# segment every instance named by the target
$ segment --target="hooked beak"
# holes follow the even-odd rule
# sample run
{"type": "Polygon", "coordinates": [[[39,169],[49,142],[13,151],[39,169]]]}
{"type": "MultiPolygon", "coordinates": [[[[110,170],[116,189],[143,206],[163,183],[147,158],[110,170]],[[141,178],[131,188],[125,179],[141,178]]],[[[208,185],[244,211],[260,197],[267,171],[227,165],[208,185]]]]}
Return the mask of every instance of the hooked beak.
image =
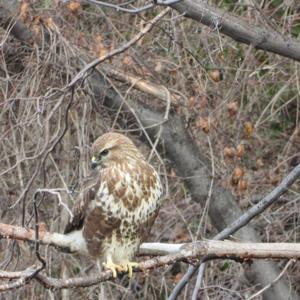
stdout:
{"type": "Polygon", "coordinates": [[[91,160],[91,168],[94,169],[99,165],[99,163],[94,155],[91,160]]]}

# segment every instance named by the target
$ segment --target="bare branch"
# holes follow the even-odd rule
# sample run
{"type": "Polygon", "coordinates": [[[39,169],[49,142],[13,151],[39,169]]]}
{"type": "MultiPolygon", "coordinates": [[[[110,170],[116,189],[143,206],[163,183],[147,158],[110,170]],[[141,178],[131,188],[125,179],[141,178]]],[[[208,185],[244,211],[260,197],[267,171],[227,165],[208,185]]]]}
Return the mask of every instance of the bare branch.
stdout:
{"type": "MultiPolygon", "coordinates": [[[[130,1],[126,3],[122,4],[114,4],[106,2],[94,0],[82,0],[79,2],[86,3],[87,3],[102,7],[106,7],[114,9],[118,11],[119,12],[123,12],[135,14],[140,13],[153,8],[158,5],[164,6],[173,4],[178,2],[182,0],[156,0],[146,5],[139,7],[135,7],[131,4],[135,1],[130,1]],[[132,8],[127,8],[124,6],[129,6],[132,8]]],[[[71,0],[64,0],[63,3],[67,3],[71,0]]]]}
{"type": "MultiPolygon", "coordinates": [[[[255,243],[237,242],[225,241],[209,240],[207,241],[200,241],[189,243],[174,244],[162,243],[143,243],[140,247],[139,255],[163,255],[178,254],[179,252],[186,253],[185,251],[201,248],[196,256],[211,255],[215,254],[218,257],[223,257],[227,255],[231,257],[244,258],[248,257],[244,252],[246,251],[243,247],[249,251],[249,256],[256,258],[300,258],[300,244],[294,243],[255,243]],[[269,251],[274,251],[271,253],[266,253],[269,251]]],[[[0,223],[0,235],[2,238],[19,240],[31,242],[35,242],[35,230],[23,228],[23,227],[0,223]]],[[[38,234],[40,243],[46,245],[51,245],[60,248],[68,248],[68,242],[64,242],[64,234],[46,232],[44,229],[40,229],[38,234]]],[[[188,254],[188,257],[192,256],[192,254],[188,254]]]]}
{"type": "Polygon", "coordinates": [[[87,64],[80,72],[76,74],[72,80],[66,87],[66,89],[68,89],[76,84],[78,81],[83,79],[87,73],[89,71],[95,68],[97,65],[106,60],[125,51],[136,43],[151,30],[156,23],[164,17],[167,13],[171,11],[170,7],[163,10],[163,11],[150,21],[148,23],[142,30],[129,41],[122,46],[111,51],[105,55],[98,58],[87,64]]]}
{"type": "MultiPolygon", "coordinates": [[[[243,214],[232,223],[214,237],[215,240],[220,240],[225,239],[236,232],[247,224],[255,217],[259,215],[277,200],[279,199],[281,195],[285,193],[288,189],[300,176],[300,163],[288,174],[276,188],[258,203],[243,214]]],[[[182,289],[188,282],[193,275],[199,267],[199,264],[195,266],[190,266],[187,273],[182,278],[175,287],[171,294],[169,299],[175,299],[182,289]]],[[[197,291],[194,292],[197,293],[197,291]]]]}
{"type": "MultiPolygon", "coordinates": [[[[170,254],[140,262],[135,271],[141,271],[148,270],[172,264],[178,261],[192,261],[199,260],[203,255],[207,259],[221,259],[219,258],[233,259],[239,261],[248,261],[252,259],[281,259],[285,258],[296,259],[300,259],[300,244],[292,243],[240,243],[228,241],[212,241],[204,241],[182,244],[176,244],[146,243],[141,246],[141,254],[158,253],[168,253],[170,254]]],[[[112,271],[107,271],[103,272],[96,276],[92,276],[77,278],[59,279],[48,277],[39,273],[39,269],[31,267],[22,272],[14,272],[0,271],[0,278],[18,279],[15,283],[0,285],[0,290],[6,290],[22,286],[28,282],[31,278],[35,278],[46,288],[54,288],[59,289],[75,287],[87,287],[112,278],[112,271]]],[[[18,227],[5,224],[0,224],[0,233],[3,236],[25,240],[32,240],[35,234],[33,230],[28,230],[18,227]],[[25,235],[21,236],[22,232],[25,235]]],[[[62,246],[62,243],[56,244],[54,237],[57,237],[57,233],[40,232],[40,243],[62,246]]]]}
{"type": "MultiPolygon", "coordinates": [[[[253,45],[255,48],[264,50],[278,54],[295,60],[300,61],[300,43],[296,40],[278,33],[268,28],[258,27],[252,24],[249,24],[227,12],[221,10],[208,4],[205,1],[197,0],[171,1],[159,1],[158,5],[168,5],[175,9],[186,17],[191,18],[201,23],[210,27],[218,32],[225,34],[238,42],[253,45]]],[[[105,2],[93,0],[86,0],[86,2],[102,6],[106,6],[121,11],[132,13],[138,13],[153,8],[156,4],[152,3],[143,7],[128,9],[121,6],[105,2]]]]}
{"type": "Polygon", "coordinates": [[[7,283],[2,285],[0,285],[0,292],[6,291],[18,288],[24,286],[34,275],[38,272],[40,268],[36,268],[36,266],[31,266],[26,269],[27,270],[15,272],[0,271],[0,278],[15,279],[19,279],[11,283],[7,283]]]}
{"type": "Polygon", "coordinates": [[[284,178],[280,184],[258,203],[252,207],[226,228],[216,235],[214,239],[218,240],[227,238],[234,233],[239,229],[249,223],[252,219],[260,214],[281,197],[288,189],[300,176],[300,163],[284,178]]]}
{"type": "MultiPolygon", "coordinates": [[[[115,69],[111,67],[103,67],[103,69],[108,77],[110,77],[121,82],[126,82],[124,83],[130,84],[136,89],[151,95],[161,100],[166,101],[168,96],[168,93],[170,93],[165,86],[157,84],[145,79],[146,78],[137,77],[131,74],[125,73],[119,70],[115,69]]],[[[180,103],[179,102],[179,96],[172,93],[170,96],[171,98],[171,103],[175,105],[180,103]]]]}
{"type": "Polygon", "coordinates": [[[218,9],[210,5],[205,1],[197,0],[185,0],[171,5],[171,7],[177,10],[180,14],[184,14],[184,16],[195,20],[216,30],[232,38],[238,42],[253,45],[255,48],[265,50],[271,52],[300,61],[300,42],[287,36],[284,36],[270,29],[255,26],[255,25],[247,23],[231,14],[218,9]]]}
{"type": "Polygon", "coordinates": [[[290,266],[294,264],[295,264],[296,260],[294,259],[290,259],[292,260],[289,260],[283,269],[277,277],[269,284],[260,290],[256,293],[250,296],[247,300],[251,300],[260,295],[265,291],[268,289],[282,277],[290,266]]]}

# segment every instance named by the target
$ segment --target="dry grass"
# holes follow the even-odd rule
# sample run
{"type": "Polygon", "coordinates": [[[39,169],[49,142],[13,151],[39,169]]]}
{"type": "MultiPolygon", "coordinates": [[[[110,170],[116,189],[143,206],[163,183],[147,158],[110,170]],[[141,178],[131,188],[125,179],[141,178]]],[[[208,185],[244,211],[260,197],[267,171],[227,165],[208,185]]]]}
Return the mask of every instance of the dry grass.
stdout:
{"type": "MultiPolygon", "coordinates": [[[[249,207],[274,187],[282,177],[295,165],[300,162],[300,132],[299,65],[294,61],[238,44],[214,30],[178,16],[174,12],[132,49],[105,64],[160,84],[181,95],[180,104],[173,109],[184,118],[190,131],[200,148],[213,163],[216,175],[224,186],[232,191],[243,208],[249,207]],[[245,173],[233,182],[232,175],[237,167],[245,173]],[[239,153],[230,158],[224,151],[225,146],[239,153]],[[224,80],[218,77],[223,72],[224,80]]],[[[54,90],[63,88],[75,74],[79,58],[89,60],[123,43],[133,36],[156,11],[151,11],[135,16],[92,7],[81,7],[77,10],[37,1],[23,15],[24,22],[41,38],[43,30],[49,33],[49,46],[28,48],[1,31],[3,50],[0,55],[0,94],[1,103],[0,120],[1,222],[33,226],[33,195],[37,188],[62,189],[61,194],[68,205],[72,204],[72,196],[68,192],[88,171],[88,147],[94,139],[102,133],[111,129],[121,130],[117,118],[103,107],[93,108],[93,96],[87,86],[78,89],[70,109],[67,113],[68,125],[66,133],[58,140],[64,127],[68,98],[62,99],[49,96],[54,90]],[[56,142],[55,146],[38,170],[31,185],[27,186],[44,154],[56,142]],[[24,191],[28,191],[26,198],[10,209],[24,191]]],[[[88,288],[70,290],[66,292],[45,290],[33,281],[25,287],[2,296],[6,299],[53,299],[67,296],[95,299],[104,292],[108,299],[165,299],[186,269],[185,263],[180,263],[173,266],[138,275],[129,283],[126,278],[88,288]]],[[[162,155],[166,168],[169,187],[169,198],[164,205],[152,231],[151,241],[180,242],[213,235],[214,229],[207,216],[207,209],[193,202],[180,177],[175,175],[172,164],[162,155]]],[[[282,204],[273,207],[253,222],[264,241],[299,242],[299,183],[281,200],[282,204]]],[[[254,292],[255,288],[244,279],[242,267],[237,263],[220,261],[210,263],[206,270],[204,294],[213,299],[242,299],[254,292]]],[[[265,1],[265,6],[261,12],[242,6],[232,6],[225,7],[256,24],[273,27],[286,34],[291,32],[295,23],[300,17],[299,12],[286,1],[277,6],[271,1],[265,1]]],[[[41,248],[47,262],[47,274],[57,277],[67,277],[90,274],[96,271],[91,261],[82,257],[62,254],[51,248],[41,248]]],[[[1,269],[23,269],[36,261],[32,247],[23,243],[0,241],[1,269]]],[[[45,222],[49,231],[61,231],[67,215],[55,195],[46,193],[38,196],[40,221],[45,222]]],[[[146,95],[118,82],[113,82],[122,95],[131,101],[146,101],[154,106],[162,105],[146,95]]],[[[286,273],[292,285],[299,288],[299,263],[286,273]]],[[[190,299],[194,279],[180,297],[190,299]]],[[[153,161],[163,174],[164,169],[158,158],[153,161]]],[[[137,141],[146,155],[151,149],[137,141]]],[[[133,138],[140,132],[133,132],[133,138]]]]}

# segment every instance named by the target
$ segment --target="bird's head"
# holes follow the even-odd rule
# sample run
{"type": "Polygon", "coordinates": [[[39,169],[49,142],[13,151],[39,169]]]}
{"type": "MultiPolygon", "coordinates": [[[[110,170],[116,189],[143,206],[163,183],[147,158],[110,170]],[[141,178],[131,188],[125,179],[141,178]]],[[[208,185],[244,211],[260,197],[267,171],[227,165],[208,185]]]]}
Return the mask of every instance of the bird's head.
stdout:
{"type": "Polygon", "coordinates": [[[121,134],[111,132],[104,134],[95,140],[92,146],[92,154],[91,165],[93,169],[100,167],[104,168],[110,166],[114,164],[119,164],[126,161],[131,160],[140,159],[144,159],[143,155],[140,152],[129,138],[121,134]]]}

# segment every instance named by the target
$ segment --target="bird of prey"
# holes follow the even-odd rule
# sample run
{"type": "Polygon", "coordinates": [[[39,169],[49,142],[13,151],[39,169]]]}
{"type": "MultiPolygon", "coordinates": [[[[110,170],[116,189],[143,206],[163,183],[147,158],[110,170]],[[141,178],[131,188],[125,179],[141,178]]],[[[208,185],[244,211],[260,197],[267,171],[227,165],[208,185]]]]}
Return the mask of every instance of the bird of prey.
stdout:
{"type": "Polygon", "coordinates": [[[112,271],[114,278],[118,272],[127,271],[130,278],[132,274],[132,268],[138,264],[132,260],[140,245],[148,235],[161,206],[162,186],[159,176],[153,167],[147,162],[142,154],[128,137],[118,133],[110,133],[103,134],[92,144],[92,172],[81,184],[81,189],[73,208],[73,217],[69,221],[64,232],[70,241],[70,248],[89,255],[112,271]]]}

